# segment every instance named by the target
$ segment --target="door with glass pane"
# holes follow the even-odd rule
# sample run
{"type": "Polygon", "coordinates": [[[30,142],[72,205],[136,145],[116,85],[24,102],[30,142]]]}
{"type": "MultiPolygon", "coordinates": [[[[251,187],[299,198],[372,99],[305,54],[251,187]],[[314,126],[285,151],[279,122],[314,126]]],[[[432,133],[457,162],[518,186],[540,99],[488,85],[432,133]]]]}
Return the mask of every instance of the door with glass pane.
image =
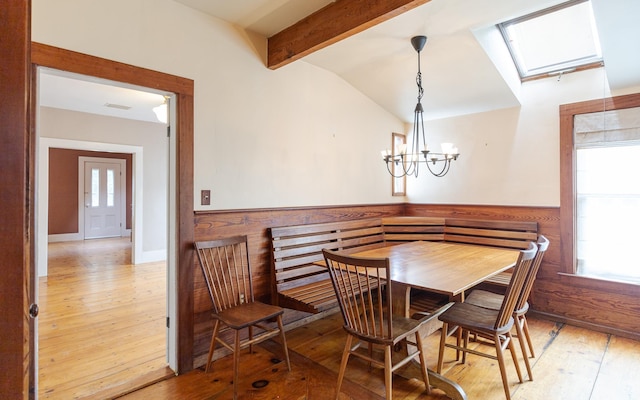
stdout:
{"type": "Polygon", "coordinates": [[[85,162],[84,173],[84,238],[88,239],[121,236],[121,164],[112,162],[85,162]]]}

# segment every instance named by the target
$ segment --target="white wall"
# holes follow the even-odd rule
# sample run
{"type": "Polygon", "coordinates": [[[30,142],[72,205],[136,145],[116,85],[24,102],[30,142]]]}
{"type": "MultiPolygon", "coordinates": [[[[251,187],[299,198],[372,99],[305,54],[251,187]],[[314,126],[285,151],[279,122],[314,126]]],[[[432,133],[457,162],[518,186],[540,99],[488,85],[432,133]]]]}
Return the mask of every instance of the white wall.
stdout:
{"type": "Polygon", "coordinates": [[[236,27],[170,0],[118,0],[101,2],[74,0],[60,1],[32,0],[32,39],[38,42],[193,79],[195,83],[194,209],[229,209],[292,206],[403,202],[405,198],[391,196],[391,180],[380,158],[380,150],[390,146],[391,132],[404,132],[403,123],[333,74],[304,62],[296,62],[275,71],[267,69],[259,56],[265,41],[255,42],[236,27]],[[212,206],[199,206],[199,191],[208,188],[212,191],[212,206]]]}
{"type": "Polygon", "coordinates": [[[144,153],[142,165],[143,191],[142,196],[138,195],[142,200],[141,210],[143,231],[142,240],[142,251],[146,256],[137,262],[145,262],[165,259],[167,240],[167,205],[168,143],[165,124],[129,120],[71,111],[42,107],[40,109],[38,130],[41,138],[51,138],[66,139],[87,142],[110,143],[142,147],[144,153]]]}
{"type": "Polygon", "coordinates": [[[429,176],[407,179],[407,193],[409,201],[415,203],[470,204],[492,205],[545,206],[556,207],[560,205],[559,153],[559,105],[637,92],[639,88],[630,88],[611,93],[602,68],[565,75],[532,81],[522,84],[519,95],[521,106],[517,107],[433,121],[425,122],[429,140],[436,144],[445,141],[455,142],[461,153],[459,160],[454,162],[448,175],[444,178],[436,178],[429,176]]]}
{"type": "MultiPolygon", "coordinates": [[[[195,210],[401,202],[542,206],[559,206],[559,105],[610,96],[601,68],[526,83],[516,91],[522,106],[427,122],[429,145],[452,140],[460,150],[461,156],[444,179],[426,175],[407,179],[407,197],[391,197],[391,180],[379,156],[379,150],[389,148],[391,132],[407,132],[401,122],[333,74],[300,60],[275,71],[267,69],[260,58],[266,44],[236,27],[170,0],[57,1],[33,0],[33,40],[52,45],[193,79],[195,83],[195,125],[194,206],[195,210]],[[212,206],[199,206],[201,189],[212,189],[212,206]]],[[[637,92],[638,88],[628,88],[612,95],[637,92]]]]}

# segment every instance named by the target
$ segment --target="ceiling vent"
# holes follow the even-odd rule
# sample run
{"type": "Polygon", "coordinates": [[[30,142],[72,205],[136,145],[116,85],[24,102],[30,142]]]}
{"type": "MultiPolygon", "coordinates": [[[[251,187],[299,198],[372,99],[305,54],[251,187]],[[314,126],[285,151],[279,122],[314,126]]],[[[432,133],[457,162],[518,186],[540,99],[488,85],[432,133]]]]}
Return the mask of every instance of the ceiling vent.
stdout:
{"type": "Polygon", "coordinates": [[[128,110],[132,108],[129,106],[117,104],[108,103],[104,103],[106,107],[118,109],[123,110],[128,110]]]}

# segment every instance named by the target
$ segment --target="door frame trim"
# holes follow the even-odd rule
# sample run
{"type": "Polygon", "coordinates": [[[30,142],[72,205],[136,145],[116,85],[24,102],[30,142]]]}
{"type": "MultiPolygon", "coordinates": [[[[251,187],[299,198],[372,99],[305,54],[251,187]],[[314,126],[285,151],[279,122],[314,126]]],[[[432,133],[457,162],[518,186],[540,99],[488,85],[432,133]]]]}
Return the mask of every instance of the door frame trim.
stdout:
{"type": "MultiPolygon", "coordinates": [[[[89,142],[69,139],[38,137],[38,177],[36,188],[38,200],[36,221],[38,227],[36,240],[40,243],[47,243],[51,240],[48,231],[48,200],[46,195],[49,191],[49,166],[48,157],[50,147],[59,148],[96,151],[113,151],[121,153],[133,153],[132,162],[134,186],[133,191],[142,191],[142,177],[134,175],[142,172],[142,157],[143,147],[137,146],[111,143],[89,142]]],[[[48,252],[47,246],[38,246],[34,255],[36,261],[37,277],[46,276],[48,272],[47,258],[48,252]]],[[[141,261],[147,258],[142,252],[143,239],[141,231],[140,236],[132,237],[132,264],[136,259],[141,261]]],[[[81,221],[79,220],[78,233],[72,234],[74,236],[64,236],[60,239],[73,240],[84,240],[81,236],[81,221]]],[[[135,217],[142,218],[141,205],[133,198],[135,217]]],[[[80,202],[78,213],[81,213],[80,202]]]]}
{"type": "MultiPolygon", "coordinates": [[[[193,162],[194,92],[194,81],[189,79],[59,48],[32,41],[31,46],[32,72],[39,66],[47,67],[155,89],[175,93],[176,101],[176,121],[174,125],[176,134],[176,166],[175,170],[176,190],[175,206],[176,212],[175,220],[169,222],[175,226],[175,267],[175,292],[177,321],[171,321],[177,324],[176,353],[176,372],[180,374],[193,370],[194,330],[194,294],[193,285],[194,275],[193,252],[194,228],[193,162]]],[[[31,96],[35,98],[37,91],[36,73],[32,73],[31,96]]],[[[30,171],[31,178],[35,178],[35,171],[30,171]]],[[[30,154],[31,159],[35,159],[35,154],[30,154]]],[[[35,132],[35,126],[31,126],[31,131],[35,132]]],[[[31,109],[32,116],[36,110],[31,109]]]]}

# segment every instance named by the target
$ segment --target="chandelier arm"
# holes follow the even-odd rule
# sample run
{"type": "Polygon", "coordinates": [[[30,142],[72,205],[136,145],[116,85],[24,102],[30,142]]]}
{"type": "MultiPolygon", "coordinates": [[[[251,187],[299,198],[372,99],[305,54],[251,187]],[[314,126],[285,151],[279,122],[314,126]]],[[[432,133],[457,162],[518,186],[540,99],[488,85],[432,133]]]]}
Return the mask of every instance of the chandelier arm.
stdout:
{"type": "Polygon", "coordinates": [[[389,166],[392,164],[397,164],[395,165],[401,164],[405,164],[401,161],[395,160],[394,158],[391,158],[384,160],[389,174],[394,178],[401,178],[409,174],[407,172],[403,165],[402,171],[399,175],[395,175],[393,172],[392,168],[389,166]]]}
{"type": "Polygon", "coordinates": [[[450,166],[450,159],[446,159],[444,160],[430,161],[426,162],[427,167],[431,174],[432,174],[437,177],[441,177],[445,175],[448,171],[450,166]],[[443,165],[441,170],[439,171],[432,169],[430,165],[429,165],[431,161],[435,166],[436,161],[437,162],[443,162],[443,165]]]}
{"type": "Polygon", "coordinates": [[[411,155],[410,160],[405,154],[405,159],[403,159],[403,166],[404,174],[407,175],[412,175],[417,176],[417,164],[413,159],[413,155],[411,155]]]}
{"type": "MultiPolygon", "coordinates": [[[[420,126],[422,130],[422,141],[423,149],[427,150],[426,136],[425,132],[424,122],[423,113],[421,110],[419,120],[420,126]]],[[[422,106],[420,103],[421,109],[422,111],[422,106]]]]}
{"type": "Polygon", "coordinates": [[[389,174],[394,178],[399,178],[403,176],[405,175],[403,175],[395,176],[391,169],[389,164],[394,163],[394,161],[390,159],[391,160],[386,160],[385,163],[389,174]]]}

